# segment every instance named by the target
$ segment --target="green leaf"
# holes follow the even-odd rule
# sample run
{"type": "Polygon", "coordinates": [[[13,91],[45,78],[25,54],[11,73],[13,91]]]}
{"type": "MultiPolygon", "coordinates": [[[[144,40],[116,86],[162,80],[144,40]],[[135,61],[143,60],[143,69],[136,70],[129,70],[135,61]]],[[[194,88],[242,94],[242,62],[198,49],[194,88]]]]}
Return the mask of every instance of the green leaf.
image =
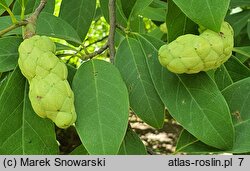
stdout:
{"type": "Polygon", "coordinates": [[[82,40],[84,40],[86,35],[87,35],[89,28],[95,15],[96,7],[96,0],[69,0],[63,0],[61,4],[59,16],[70,24],[77,32],[81,39],[82,40]]]}
{"type": "Polygon", "coordinates": [[[25,79],[22,75],[18,67],[10,74],[9,74],[8,78],[3,84],[0,88],[0,124],[1,122],[0,131],[0,148],[1,154],[11,154],[15,155],[20,154],[58,154],[58,146],[56,140],[54,128],[54,124],[50,121],[46,119],[42,119],[35,114],[31,106],[28,96],[28,84],[25,79]]]}
{"type": "Polygon", "coordinates": [[[162,40],[161,39],[164,34],[160,29],[158,26],[157,28],[156,28],[150,32],[146,34],[148,35],[158,39],[158,40],[162,40]]]}
{"type": "MultiPolygon", "coordinates": [[[[83,43],[75,30],[72,26],[62,19],[51,14],[50,13],[42,12],[39,16],[38,20],[37,21],[37,28],[36,33],[39,35],[44,35],[48,36],[62,39],[66,40],[79,44],[83,43]]],[[[3,25],[1,24],[0,26],[0,30],[5,29],[7,25],[8,26],[13,25],[9,16],[4,16],[6,17],[0,17],[0,23],[3,23],[3,25]]],[[[22,33],[22,31],[20,27],[7,33],[5,36],[10,35],[17,34],[21,35],[22,33]]]]}
{"type": "Polygon", "coordinates": [[[178,7],[192,20],[198,24],[203,26],[214,31],[219,32],[220,30],[221,25],[226,15],[229,6],[230,0],[212,0],[214,1],[208,0],[194,0],[190,1],[184,0],[173,0],[178,7]]]}
{"type": "Polygon", "coordinates": [[[129,18],[130,15],[135,4],[137,0],[132,0],[128,1],[122,0],[117,0],[121,2],[122,8],[123,11],[127,19],[128,18],[129,18]]]}
{"type": "Polygon", "coordinates": [[[165,22],[166,16],[165,18],[166,14],[166,6],[165,9],[159,8],[154,8],[149,6],[147,7],[143,10],[140,12],[138,13],[144,17],[148,18],[152,20],[157,21],[165,22]]]}
{"type": "MultiPolygon", "coordinates": [[[[10,6],[10,4],[14,1],[12,0],[6,0],[6,2],[2,1],[0,1],[1,2],[3,2],[7,5],[5,6],[10,6]]],[[[0,16],[6,11],[0,4],[0,16]]]]}
{"type": "MultiPolygon", "coordinates": [[[[40,0],[25,0],[25,14],[28,14],[33,13],[40,3],[40,0]]],[[[45,12],[53,14],[55,6],[55,1],[53,0],[48,0],[46,4],[44,10],[43,8],[43,12],[45,12]]],[[[19,1],[16,1],[14,4],[13,9],[13,13],[17,15],[20,15],[21,13],[21,5],[19,1]]]]}
{"type": "Polygon", "coordinates": [[[55,41],[56,47],[56,49],[57,51],[66,50],[76,51],[76,49],[71,47],[71,46],[66,45],[56,42],[55,41]]]}
{"type": "MultiPolygon", "coordinates": [[[[133,20],[135,16],[136,18],[138,14],[151,4],[153,0],[136,0],[135,4],[133,6],[132,10],[130,14],[129,19],[132,20],[133,20]]],[[[128,3],[128,1],[122,1],[125,2],[127,5],[128,3]]]]}
{"type": "Polygon", "coordinates": [[[133,0],[127,1],[121,0],[122,9],[125,15],[128,20],[129,23],[137,18],[139,13],[142,11],[151,4],[153,0],[133,0]]]}
{"type": "Polygon", "coordinates": [[[107,62],[99,60],[90,60],[90,61],[83,63],[77,71],[73,81],[73,90],[75,94],[75,106],[78,116],[76,124],[76,127],[82,142],[85,147],[90,154],[117,154],[125,134],[128,122],[129,106],[128,95],[127,90],[118,70],[111,64],[107,62]]]}
{"type": "Polygon", "coordinates": [[[5,0],[0,0],[0,7],[3,8],[8,7],[8,5],[5,0]]]}
{"type": "Polygon", "coordinates": [[[240,60],[233,56],[225,63],[224,64],[227,69],[227,70],[230,75],[230,76],[234,82],[235,82],[242,79],[249,77],[250,77],[250,69],[245,66],[245,65],[240,62],[240,60]]]}
{"type": "Polygon", "coordinates": [[[88,155],[88,153],[84,146],[82,144],[80,145],[73,150],[70,154],[71,155],[88,155]]]}
{"type": "Polygon", "coordinates": [[[77,70],[77,69],[72,66],[68,64],[67,63],[68,74],[68,78],[67,79],[70,85],[72,84],[73,80],[74,77],[77,70]]]}
{"type": "Polygon", "coordinates": [[[170,42],[174,40],[178,37],[180,36],[188,33],[193,34],[197,34],[197,24],[195,23],[191,20],[181,11],[179,7],[174,4],[172,0],[171,0],[169,1],[168,2],[168,10],[166,20],[166,22],[168,30],[168,42],[170,42]]]}
{"type": "Polygon", "coordinates": [[[146,32],[145,25],[145,24],[142,17],[135,17],[135,19],[133,20],[131,20],[130,25],[130,30],[134,32],[140,33],[144,33],[146,32]]]}
{"type": "Polygon", "coordinates": [[[250,46],[246,46],[242,47],[234,47],[233,51],[237,53],[236,56],[239,60],[243,63],[248,59],[250,58],[250,46]]]}
{"type": "Polygon", "coordinates": [[[143,52],[138,41],[132,38],[125,38],[122,42],[118,48],[115,59],[115,65],[119,70],[126,84],[129,91],[130,106],[135,113],[144,121],[148,124],[154,127],[159,128],[163,127],[164,117],[164,106],[160,98],[155,89],[154,85],[150,76],[146,61],[146,57],[147,58],[151,57],[143,52]]]}
{"type": "Polygon", "coordinates": [[[147,153],[146,149],[143,143],[138,136],[133,130],[129,129],[128,129],[126,133],[125,137],[122,143],[118,154],[121,155],[146,155],[147,153]]]}
{"type": "Polygon", "coordinates": [[[249,77],[242,80],[236,82],[222,91],[223,94],[230,108],[230,110],[233,116],[233,122],[236,124],[250,120],[250,112],[249,114],[250,108],[250,77],[249,77]]]}
{"type": "Polygon", "coordinates": [[[4,72],[9,71],[15,68],[17,64],[18,56],[18,49],[19,45],[22,41],[22,39],[21,38],[13,37],[3,37],[5,38],[0,38],[0,52],[1,50],[0,57],[0,72],[4,72]]]}
{"type": "Polygon", "coordinates": [[[226,18],[226,19],[230,24],[232,27],[234,31],[234,35],[237,36],[239,35],[242,30],[247,24],[247,22],[250,17],[250,10],[246,10],[232,15],[228,15],[226,18]]]}
{"type": "Polygon", "coordinates": [[[244,6],[242,7],[246,6],[250,6],[250,1],[248,0],[231,0],[230,6],[233,7],[241,7],[244,6]]]}
{"type": "Polygon", "coordinates": [[[63,39],[74,42],[78,44],[81,44],[82,42],[80,38],[75,30],[72,26],[62,19],[51,14],[42,12],[39,16],[37,23],[37,34],[49,36],[63,39]]]}
{"type": "Polygon", "coordinates": [[[241,123],[235,126],[235,132],[236,136],[234,146],[232,149],[224,151],[214,148],[203,143],[186,131],[183,131],[183,132],[180,136],[178,141],[176,151],[175,153],[182,152],[188,153],[191,154],[202,154],[221,153],[231,153],[236,154],[249,153],[250,151],[250,138],[248,130],[250,129],[250,121],[248,120],[246,121],[241,123]]]}
{"type": "Polygon", "coordinates": [[[250,40],[250,21],[248,19],[247,29],[248,37],[250,40]]]}
{"type": "Polygon", "coordinates": [[[180,135],[177,142],[176,149],[175,153],[182,152],[184,152],[190,154],[206,154],[217,153],[221,153],[224,152],[219,149],[214,148],[205,144],[200,141],[187,131],[185,130],[183,130],[180,135]]]}
{"type": "MultiPolygon", "coordinates": [[[[121,2],[122,1],[118,0],[116,2],[116,22],[120,25],[124,27],[128,26],[127,25],[127,19],[123,12],[121,2]]],[[[100,7],[103,14],[103,15],[108,23],[109,23],[109,0],[100,0],[100,7]]]]}
{"type": "MultiPolygon", "coordinates": [[[[249,133],[250,127],[250,121],[249,119],[245,120],[245,121],[235,125],[236,139],[233,150],[231,151],[234,153],[249,153],[250,151],[250,137],[249,133]]],[[[250,104],[246,102],[248,105],[250,104]]],[[[249,88],[249,83],[248,85],[249,88]]],[[[249,97],[249,92],[248,95],[249,97]]],[[[247,81],[249,82],[249,80],[247,81]]],[[[249,98],[248,99],[249,101],[249,98]]]]}
{"type": "Polygon", "coordinates": [[[159,95],[170,113],[182,126],[203,142],[212,146],[223,149],[229,149],[233,146],[234,136],[234,131],[228,107],[226,102],[213,80],[205,73],[203,72],[196,74],[184,74],[178,75],[170,72],[161,66],[158,60],[158,47],[161,45],[154,47],[152,43],[155,38],[147,38],[140,36],[140,38],[147,46],[148,51],[147,56],[151,55],[147,60],[151,76],[153,78],[153,82],[159,95]]]}
{"type": "Polygon", "coordinates": [[[225,67],[224,65],[220,65],[222,66],[217,69],[216,70],[214,74],[214,80],[217,85],[220,91],[221,90],[222,90],[227,87],[233,83],[233,81],[229,73],[225,67]]]}
{"type": "Polygon", "coordinates": [[[229,150],[225,151],[220,151],[217,149],[212,148],[199,141],[194,137],[186,131],[183,131],[186,133],[182,133],[177,144],[177,151],[184,152],[197,152],[202,153],[207,152],[211,153],[212,152],[244,153],[250,152],[250,137],[249,133],[250,125],[250,113],[249,115],[250,107],[250,78],[247,78],[234,83],[222,91],[223,94],[230,107],[230,109],[233,119],[235,130],[235,134],[236,136],[233,148],[229,150]]]}

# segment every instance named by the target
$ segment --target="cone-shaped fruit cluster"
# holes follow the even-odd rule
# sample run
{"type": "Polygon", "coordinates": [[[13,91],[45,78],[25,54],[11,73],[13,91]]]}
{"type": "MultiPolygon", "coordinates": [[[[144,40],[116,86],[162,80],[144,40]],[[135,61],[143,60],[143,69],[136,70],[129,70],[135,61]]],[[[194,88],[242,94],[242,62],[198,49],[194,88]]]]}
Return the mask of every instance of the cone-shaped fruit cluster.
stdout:
{"type": "Polygon", "coordinates": [[[186,73],[190,74],[217,68],[223,63],[228,60],[232,53],[233,45],[234,42],[233,37],[233,30],[231,26],[227,22],[223,22],[219,33],[213,31],[208,29],[204,30],[200,35],[187,34],[179,37],[171,43],[164,45],[159,49],[159,53],[158,57],[161,64],[162,65],[167,68],[172,72],[180,74],[182,73],[186,73]]]}
{"type": "Polygon", "coordinates": [[[52,120],[59,128],[66,128],[73,124],[76,120],[76,114],[74,104],[74,95],[67,80],[68,71],[66,65],[58,59],[55,55],[56,48],[54,43],[46,36],[39,36],[37,35],[25,40],[20,44],[18,51],[19,51],[19,56],[18,63],[22,73],[28,80],[30,85],[29,96],[32,106],[34,110],[40,117],[44,118],[48,118],[52,120]]]}

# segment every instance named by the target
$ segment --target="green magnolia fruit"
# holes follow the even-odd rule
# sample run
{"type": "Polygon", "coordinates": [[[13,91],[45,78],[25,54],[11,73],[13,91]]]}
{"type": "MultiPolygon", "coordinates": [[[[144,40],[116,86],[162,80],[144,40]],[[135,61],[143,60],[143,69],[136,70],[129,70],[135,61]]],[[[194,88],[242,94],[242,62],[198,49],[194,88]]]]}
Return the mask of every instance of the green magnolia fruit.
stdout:
{"type": "Polygon", "coordinates": [[[58,59],[55,55],[56,48],[54,43],[46,36],[39,36],[37,35],[23,41],[20,45],[18,50],[19,52],[19,56],[18,63],[22,73],[28,80],[30,85],[29,96],[32,106],[34,110],[40,117],[44,118],[48,118],[52,120],[59,128],[66,128],[73,124],[76,120],[76,114],[74,106],[74,95],[67,80],[68,71],[66,65],[58,59]]]}
{"type": "Polygon", "coordinates": [[[201,71],[206,71],[212,69],[218,68],[220,65],[228,60],[232,53],[233,45],[234,42],[233,37],[233,30],[231,26],[227,22],[223,22],[219,33],[213,31],[208,29],[204,30],[200,35],[187,34],[179,37],[171,43],[164,45],[159,49],[159,53],[158,58],[161,64],[162,65],[167,68],[172,72],[180,74],[183,73],[189,73],[187,74],[197,73],[201,71]]]}
{"type": "Polygon", "coordinates": [[[161,24],[159,28],[160,28],[161,32],[166,33],[168,33],[168,31],[166,23],[162,23],[164,24],[161,24]]]}

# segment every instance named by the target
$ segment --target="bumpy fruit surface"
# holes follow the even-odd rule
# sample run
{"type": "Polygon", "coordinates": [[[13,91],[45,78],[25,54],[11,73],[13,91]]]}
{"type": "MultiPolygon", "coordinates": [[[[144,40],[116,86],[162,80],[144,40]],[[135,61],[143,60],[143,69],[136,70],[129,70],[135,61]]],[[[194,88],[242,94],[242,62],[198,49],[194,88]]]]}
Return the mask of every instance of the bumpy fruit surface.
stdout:
{"type": "Polygon", "coordinates": [[[233,45],[233,30],[231,26],[227,22],[223,22],[219,33],[213,31],[208,29],[204,30],[200,35],[187,34],[179,37],[171,43],[164,45],[159,49],[159,53],[158,57],[161,64],[162,65],[172,72],[180,74],[182,73],[186,73],[190,74],[217,68],[223,63],[228,60],[232,53],[233,45]]]}
{"type": "Polygon", "coordinates": [[[67,80],[68,71],[66,65],[58,59],[55,55],[56,48],[54,43],[46,36],[39,36],[37,35],[23,41],[20,45],[18,50],[19,52],[19,56],[18,63],[22,73],[28,80],[30,85],[29,96],[32,106],[34,110],[40,117],[44,118],[48,118],[52,120],[59,128],[66,128],[73,124],[76,120],[76,114],[74,106],[74,95],[67,80]]]}

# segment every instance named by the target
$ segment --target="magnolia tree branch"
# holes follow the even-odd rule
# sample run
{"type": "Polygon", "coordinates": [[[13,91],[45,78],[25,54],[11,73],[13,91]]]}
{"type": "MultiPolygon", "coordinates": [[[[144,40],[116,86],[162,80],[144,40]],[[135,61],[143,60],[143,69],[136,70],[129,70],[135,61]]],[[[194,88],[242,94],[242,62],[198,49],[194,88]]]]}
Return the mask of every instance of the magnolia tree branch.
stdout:
{"type": "Polygon", "coordinates": [[[114,41],[115,37],[116,21],[116,0],[109,0],[109,12],[110,28],[109,33],[108,42],[110,53],[110,59],[111,63],[114,63],[115,51],[115,45],[114,41]]]}
{"type": "Polygon", "coordinates": [[[87,59],[91,59],[96,56],[102,53],[108,48],[108,44],[106,44],[98,50],[94,52],[87,55],[85,55],[81,58],[84,60],[87,59]]]}
{"type": "Polygon", "coordinates": [[[28,24],[26,25],[26,29],[24,33],[24,39],[30,38],[31,37],[35,35],[36,31],[35,32],[36,28],[36,22],[39,15],[45,6],[47,2],[47,0],[41,0],[39,5],[35,10],[33,14],[28,18],[27,17],[28,24]]]}
{"type": "Polygon", "coordinates": [[[94,42],[93,42],[86,46],[86,48],[87,48],[93,45],[94,44],[101,42],[107,38],[109,37],[107,36],[106,36],[102,37],[102,38],[97,40],[94,42]]]}
{"type": "Polygon", "coordinates": [[[19,27],[24,26],[28,24],[28,21],[26,20],[22,20],[24,21],[20,21],[15,24],[12,25],[5,29],[0,31],[0,37],[9,32],[19,27]]]}

